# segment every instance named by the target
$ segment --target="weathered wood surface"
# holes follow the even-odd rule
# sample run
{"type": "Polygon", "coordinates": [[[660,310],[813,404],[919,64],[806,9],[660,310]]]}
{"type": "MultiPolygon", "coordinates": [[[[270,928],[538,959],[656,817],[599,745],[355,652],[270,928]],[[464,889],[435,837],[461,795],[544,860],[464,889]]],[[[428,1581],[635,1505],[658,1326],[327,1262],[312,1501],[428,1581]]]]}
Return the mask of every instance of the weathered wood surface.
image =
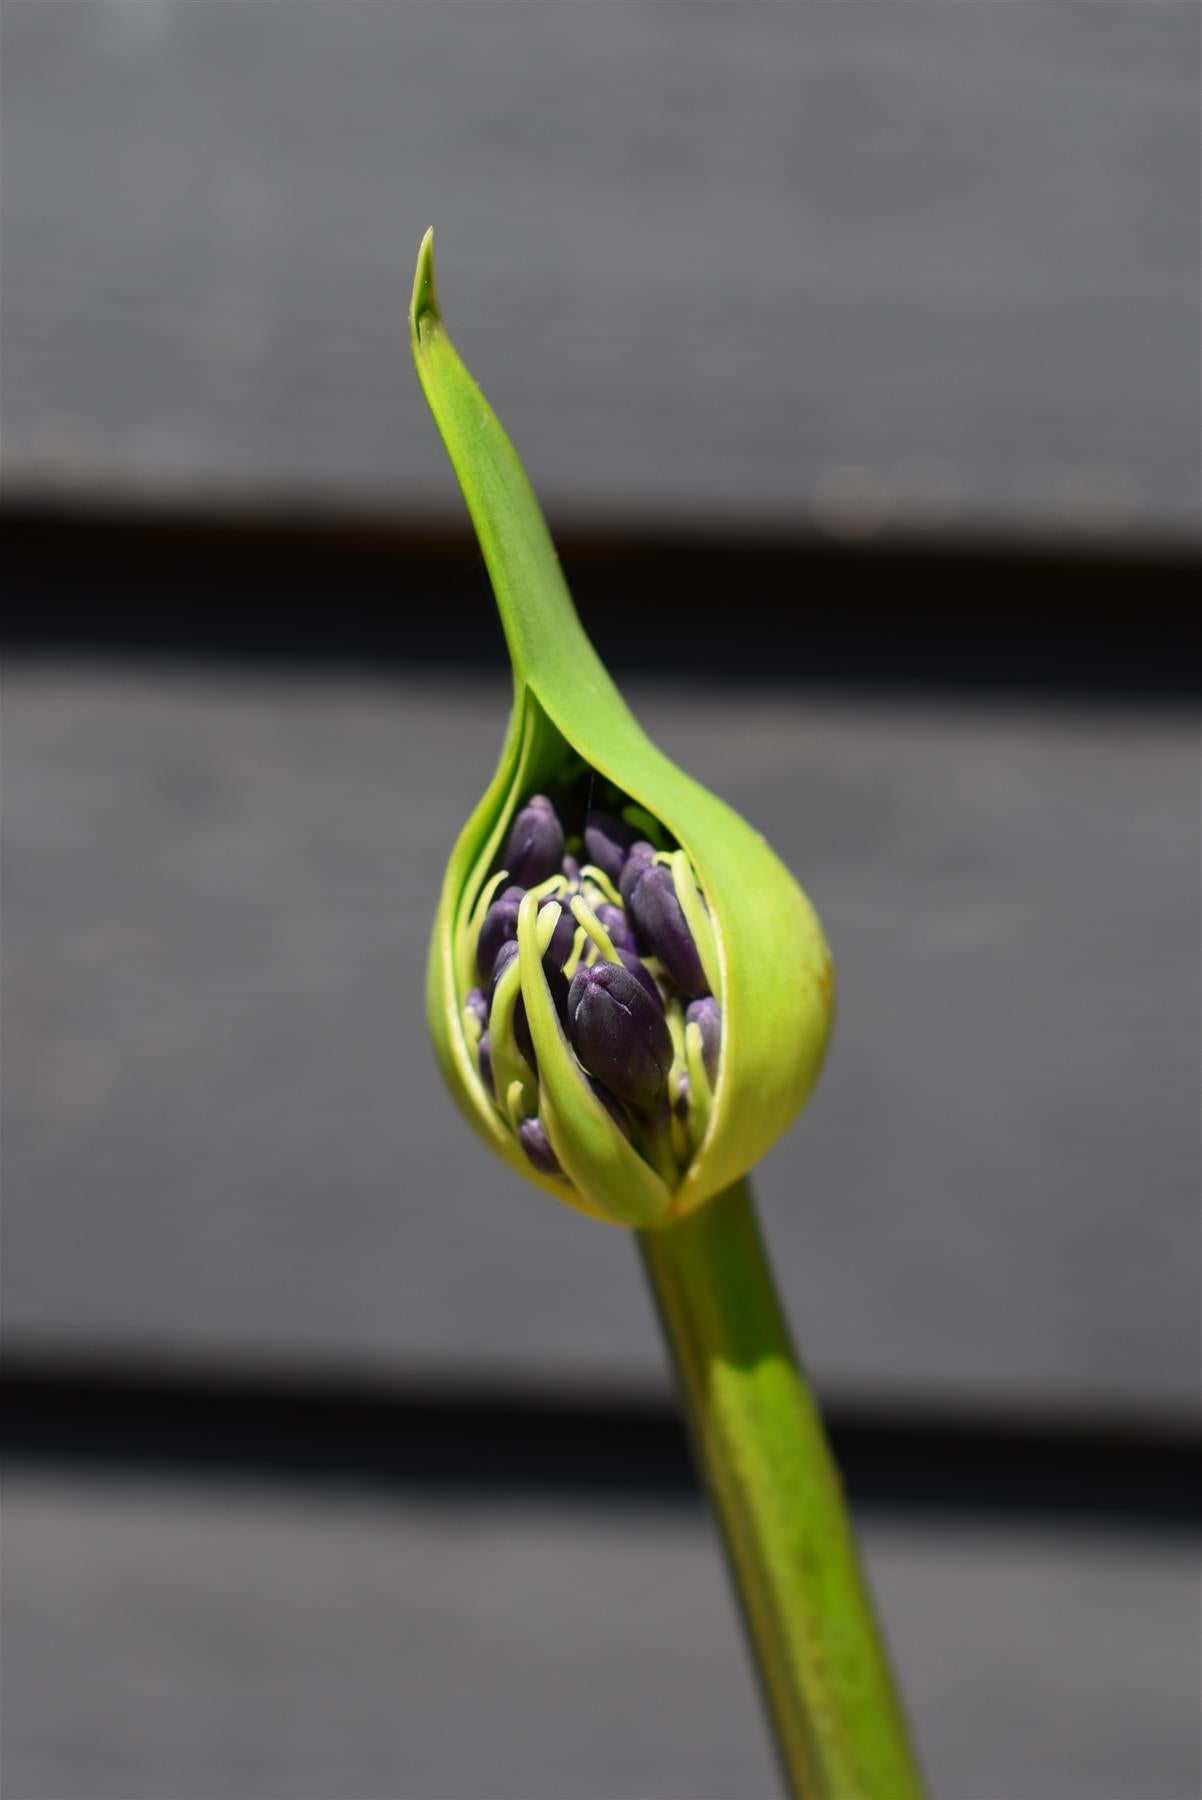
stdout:
{"type": "MultiPolygon", "coordinates": [[[[764,1800],[779,1791],[717,1549],[698,1515],[374,1505],[89,1483],[74,1489],[20,1479],[5,1494],[5,1791],[24,1800],[185,1800],[318,1800],[455,1796],[457,1800],[696,1799],[764,1800]]],[[[935,1793],[953,1800],[1194,1800],[1199,1790],[1197,1589],[1187,1547],[872,1529],[865,1535],[869,1562],[935,1793]]]]}
{"type": "Polygon", "coordinates": [[[392,4],[159,4],[152,0],[7,0],[4,19],[3,472],[10,491],[378,503],[401,519],[457,516],[453,489],[409,370],[403,315],[419,233],[436,222],[447,315],[556,514],[854,532],[899,527],[1196,537],[1198,490],[1198,8],[1188,3],[850,6],[412,6],[392,4]]]}
{"type": "MultiPolygon", "coordinates": [[[[662,1359],[629,1240],[565,1213],[491,1160],[443,1095],[425,1040],[421,986],[427,934],[448,844],[491,772],[504,724],[502,681],[294,679],[168,670],[98,672],[51,663],[10,667],[5,692],[5,1312],[9,1343],[332,1362],[501,1379],[663,1381],[662,1359]]],[[[762,1171],[768,1226],[801,1340],[823,1385],[880,1396],[1190,1406],[1198,1373],[1198,783],[1194,726],[1186,714],[800,698],[783,691],[693,693],[632,685],[632,701],[667,749],[765,828],[816,898],[837,952],[842,1006],[833,1054],[810,1113],[762,1171]]]]}

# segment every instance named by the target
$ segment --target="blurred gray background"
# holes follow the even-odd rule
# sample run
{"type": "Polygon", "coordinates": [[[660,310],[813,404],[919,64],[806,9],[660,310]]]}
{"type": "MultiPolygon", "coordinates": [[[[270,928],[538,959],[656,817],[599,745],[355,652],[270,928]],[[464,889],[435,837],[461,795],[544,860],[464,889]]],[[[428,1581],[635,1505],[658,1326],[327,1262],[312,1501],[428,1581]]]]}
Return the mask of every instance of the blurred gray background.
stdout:
{"type": "MultiPolygon", "coordinates": [[[[597,539],[635,529],[813,544],[978,544],[1132,560],[1198,560],[1198,12],[1192,5],[1062,4],[434,6],[294,0],[7,0],[2,17],[3,508],[74,528],[81,517],[372,521],[396,537],[396,609],[450,604],[471,636],[488,599],[465,539],[461,583],[431,598],[406,571],[405,544],[462,528],[459,500],[408,363],[404,315],[418,238],[434,222],[447,321],[513,435],[555,525],[597,539]]],[[[267,580],[252,604],[277,619],[278,660],[82,652],[35,622],[57,602],[28,561],[15,578],[25,623],[4,675],[4,1310],[8,1355],[28,1368],[187,1370],[657,1402],[668,1382],[630,1240],[560,1212],[488,1159],[442,1094],[421,1021],[424,944],[448,847],[491,770],[507,716],[504,672],[439,661],[298,667],[288,659],[290,607],[352,603],[355,569],[318,596],[267,580]]],[[[708,676],[640,673],[624,685],[664,749],[760,825],[808,887],[833,939],[842,993],[835,1048],[811,1110],[761,1171],[764,1219],[803,1352],[825,1399],[890,1415],[1127,1424],[1178,1434],[1197,1417],[1199,791],[1195,710],[1178,695],[1101,691],[724,678],[719,641],[708,676]]],[[[719,1559],[698,1510],[599,1496],[379,1493],[70,1465],[17,1457],[5,1483],[3,1789],[16,1800],[319,1800],[765,1796],[777,1788],[719,1559]]],[[[866,1516],[866,1550],[935,1791],[947,1800],[1189,1800],[1200,1792],[1196,1557],[1179,1533],[1072,1519],[890,1514],[866,1516]]],[[[842,606],[838,582],[779,611],[740,593],[692,629],[805,632],[805,609],[842,606]]],[[[77,570],[71,604],[99,647],[123,597],[103,562],[77,570]]],[[[1009,615],[993,606],[979,630],[1004,642],[1009,615]]]]}
{"type": "Polygon", "coordinates": [[[78,487],[106,495],[371,500],[413,516],[451,513],[454,501],[408,366],[404,314],[420,233],[436,224],[444,308],[553,513],[868,529],[882,523],[1197,536],[1197,9],[1191,4],[980,0],[787,7],[754,4],[409,5],[367,0],[7,0],[4,21],[4,468],[8,489],[78,487]]]}

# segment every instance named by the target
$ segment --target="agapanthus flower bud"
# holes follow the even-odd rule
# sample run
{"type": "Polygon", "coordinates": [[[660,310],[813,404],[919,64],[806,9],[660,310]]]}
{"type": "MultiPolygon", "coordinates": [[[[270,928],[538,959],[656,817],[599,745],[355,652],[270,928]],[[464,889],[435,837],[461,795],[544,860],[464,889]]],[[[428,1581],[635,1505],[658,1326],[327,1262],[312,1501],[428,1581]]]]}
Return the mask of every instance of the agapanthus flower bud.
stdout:
{"type": "Polygon", "coordinates": [[[639,833],[624,821],[600,811],[591,811],[588,816],[584,831],[584,844],[589,862],[602,870],[613,883],[618,883],[629,851],[639,833]]]}
{"type": "Polygon", "coordinates": [[[523,1150],[533,1165],[545,1174],[554,1176],[562,1173],[543,1126],[537,1118],[530,1118],[522,1122],[518,1128],[517,1136],[523,1150]]]}
{"type": "Polygon", "coordinates": [[[454,849],[444,882],[431,953],[427,1006],[435,1045],[452,1091],[477,1130],[505,1161],[562,1200],[599,1218],[644,1229],[671,1223],[732,1185],[761,1158],[797,1115],[821,1066],[832,1010],[832,971],[820,926],[803,893],[757,831],[674,765],[642,734],[580,626],[537,503],[505,433],[460,361],[438,314],[428,239],[418,269],[410,325],[418,371],[480,536],[514,668],[514,709],[497,772],[454,849]],[[489,997],[488,1021],[481,1021],[477,989],[489,997]]]}
{"type": "MultiPolygon", "coordinates": [[[[559,971],[568,959],[572,951],[576,928],[575,920],[570,912],[562,909],[546,955],[546,961],[559,971]]],[[[544,905],[552,905],[555,901],[549,900],[544,905]]]]}
{"type": "MultiPolygon", "coordinates": [[[[511,1027],[517,1047],[532,1070],[537,1073],[537,1059],[530,1030],[525,1002],[519,990],[514,1004],[511,1027]]],[[[544,970],[553,1002],[561,1019],[566,1021],[569,985],[559,965],[553,961],[554,941],[544,960],[544,970]]],[[[505,971],[518,954],[518,946],[516,940],[503,943],[496,961],[487,1004],[491,1015],[493,997],[505,971]]]]}
{"type": "MultiPolygon", "coordinates": [[[[537,1073],[537,1063],[524,1002],[519,991],[514,1003],[510,1023],[513,1038],[522,1056],[533,1072],[537,1073]]],[[[505,972],[518,955],[518,946],[515,938],[502,944],[496,959],[488,997],[490,1020],[495,996],[505,972]]]]}
{"type": "Polygon", "coordinates": [[[517,915],[525,888],[510,884],[489,906],[480,930],[476,951],[476,966],[482,987],[487,988],[492,980],[498,957],[504,945],[516,941],[517,915]]]}
{"type": "Polygon", "coordinates": [[[690,1003],[685,1012],[686,1025],[694,1024],[699,1028],[703,1065],[711,1084],[716,1082],[721,1039],[721,1008],[711,995],[690,1003]]]}
{"type": "Polygon", "coordinates": [[[661,1014],[664,1010],[664,1001],[653,975],[636,952],[618,946],[616,952],[620,965],[634,976],[661,1014]]]}
{"type": "Polygon", "coordinates": [[[626,900],[641,947],[658,958],[681,991],[692,998],[708,993],[709,983],[677,894],[672,870],[664,863],[653,861],[642,865],[628,885],[626,900]]]}
{"type": "Polygon", "coordinates": [[[602,901],[596,908],[596,915],[608,934],[617,951],[625,950],[637,953],[638,946],[634,931],[623,908],[602,901]]]}
{"type": "Polygon", "coordinates": [[[496,956],[486,998],[486,1005],[490,1013],[498,984],[508,966],[518,954],[518,946],[516,938],[516,921],[514,938],[501,944],[496,956]]]}
{"type": "Polygon", "coordinates": [[[624,907],[629,911],[631,906],[631,898],[634,887],[649,868],[653,865],[656,852],[654,846],[645,840],[638,840],[632,847],[622,868],[619,881],[620,896],[624,907]]]}
{"type": "Polygon", "coordinates": [[[551,801],[545,795],[535,794],[516,815],[507,840],[503,862],[511,881],[526,889],[537,885],[559,871],[564,853],[564,833],[551,801]]]}
{"type": "Polygon", "coordinates": [[[601,961],[590,968],[578,969],[570,986],[568,1002],[568,1035],[582,1066],[620,1100],[640,1110],[649,1112],[664,1094],[674,1049],[662,1009],[656,1007],[634,976],[621,965],[601,961]]]}

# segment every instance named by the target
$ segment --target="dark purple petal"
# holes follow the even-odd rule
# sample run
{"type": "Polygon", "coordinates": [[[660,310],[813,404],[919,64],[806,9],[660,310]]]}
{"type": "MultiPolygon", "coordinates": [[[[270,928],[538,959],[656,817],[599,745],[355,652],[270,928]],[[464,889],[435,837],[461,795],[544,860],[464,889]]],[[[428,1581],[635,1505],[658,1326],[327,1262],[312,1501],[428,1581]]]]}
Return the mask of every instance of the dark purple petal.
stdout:
{"type": "Polygon", "coordinates": [[[664,1001],[652,974],[634,951],[619,948],[617,953],[623,967],[636,977],[662,1014],[664,1010],[664,1001]]]}
{"type": "Polygon", "coordinates": [[[601,903],[595,908],[596,916],[608,934],[616,950],[637,951],[637,946],[635,936],[624,909],[608,903],[601,903]]]}
{"type": "Polygon", "coordinates": [[[708,984],[696,947],[680,906],[670,868],[663,864],[651,864],[642,870],[632,884],[627,904],[643,951],[658,957],[676,986],[687,996],[698,998],[708,993],[708,984]]]}
{"type": "Polygon", "coordinates": [[[628,853],[638,837],[637,831],[622,821],[600,811],[589,812],[584,831],[584,842],[587,860],[606,874],[615,884],[619,881],[628,853]]]}
{"type": "Polygon", "coordinates": [[[502,944],[497,955],[487,997],[488,1010],[490,1015],[497,986],[503,973],[520,951],[515,938],[502,944]]]}
{"type": "Polygon", "coordinates": [[[489,906],[481,926],[476,949],[477,970],[482,987],[487,987],[491,981],[499,954],[504,944],[516,941],[518,911],[525,891],[521,886],[509,885],[489,906]]]}
{"type": "Polygon", "coordinates": [[[502,861],[511,881],[525,888],[537,885],[559,871],[564,853],[564,832],[551,802],[545,795],[534,795],[516,816],[510,831],[502,861]]]}
{"type": "Polygon", "coordinates": [[[714,997],[708,996],[692,1002],[685,1011],[686,1024],[696,1023],[700,1029],[702,1045],[702,1060],[711,1085],[716,1079],[721,1039],[721,1009],[714,997]]]}
{"type": "Polygon", "coordinates": [[[558,903],[561,907],[561,913],[544,956],[544,964],[559,971],[570,956],[577,927],[575,918],[567,906],[550,898],[539,907],[540,914],[544,906],[558,903]]]}
{"type": "Polygon", "coordinates": [[[473,987],[466,997],[465,1008],[479,1023],[482,1029],[486,1027],[488,1014],[488,1002],[481,988],[473,987]]]}
{"type": "MultiPolygon", "coordinates": [[[[523,998],[519,990],[516,996],[512,1016],[512,1030],[514,1039],[520,1052],[533,1071],[537,1074],[537,1061],[523,998]]],[[[519,947],[515,940],[502,945],[497,957],[493,978],[489,988],[488,1001],[490,1018],[498,984],[505,971],[519,954],[519,947]]]]}
{"type": "MultiPolygon", "coordinates": [[[[535,1073],[538,1065],[524,999],[519,990],[515,1000],[512,1022],[513,1036],[520,1052],[535,1073]]],[[[566,1024],[569,984],[561,969],[552,964],[550,949],[543,959],[543,969],[554,1005],[562,1023],[566,1024]]],[[[516,941],[504,943],[498,955],[488,995],[488,1005],[490,1017],[497,986],[506,969],[520,952],[516,941]]]]}
{"type": "Polygon", "coordinates": [[[634,887],[646,870],[653,865],[653,859],[656,853],[653,846],[644,840],[639,840],[632,846],[622,870],[619,882],[620,893],[624,905],[629,912],[631,893],[634,887]]]}
{"type": "Polygon", "coordinates": [[[561,1170],[542,1123],[535,1117],[522,1122],[518,1129],[518,1138],[527,1156],[533,1165],[542,1172],[551,1175],[561,1174],[561,1170]]]}
{"type": "Polygon", "coordinates": [[[490,1094],[495,1093],[491,1059],[491,1046],[489,1034],[485,1032],[481,1037],[477,1046],[478,1065],[481,1079],[490,1094]]]}
{"type": "Polygon", "coordinates": [[[568,1005],[568,1035],[583,1066],[619,1100],[646,1112],[663,1096],[672,1057],[672,1041],[663,1011],[654,1004],[637,978],[621,965],[601,961],[590,968],[579,967],[571,983],[568,1005]]]}

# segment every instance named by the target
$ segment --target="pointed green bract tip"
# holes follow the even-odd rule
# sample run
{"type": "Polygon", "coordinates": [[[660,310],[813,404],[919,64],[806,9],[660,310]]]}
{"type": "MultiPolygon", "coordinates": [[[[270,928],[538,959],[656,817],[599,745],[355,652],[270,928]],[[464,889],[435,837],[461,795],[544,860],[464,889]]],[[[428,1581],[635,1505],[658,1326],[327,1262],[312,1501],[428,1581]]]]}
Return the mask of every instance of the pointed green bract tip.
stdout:
{"type": "Polygon", "coordinates": [[[410,306],[410,328],[416,343],[420,343],[423,332],[439,322],[440,316],[435,277],[433,248],[434,235],[432,226],[425,233],[419,251],[410,306]]]}

